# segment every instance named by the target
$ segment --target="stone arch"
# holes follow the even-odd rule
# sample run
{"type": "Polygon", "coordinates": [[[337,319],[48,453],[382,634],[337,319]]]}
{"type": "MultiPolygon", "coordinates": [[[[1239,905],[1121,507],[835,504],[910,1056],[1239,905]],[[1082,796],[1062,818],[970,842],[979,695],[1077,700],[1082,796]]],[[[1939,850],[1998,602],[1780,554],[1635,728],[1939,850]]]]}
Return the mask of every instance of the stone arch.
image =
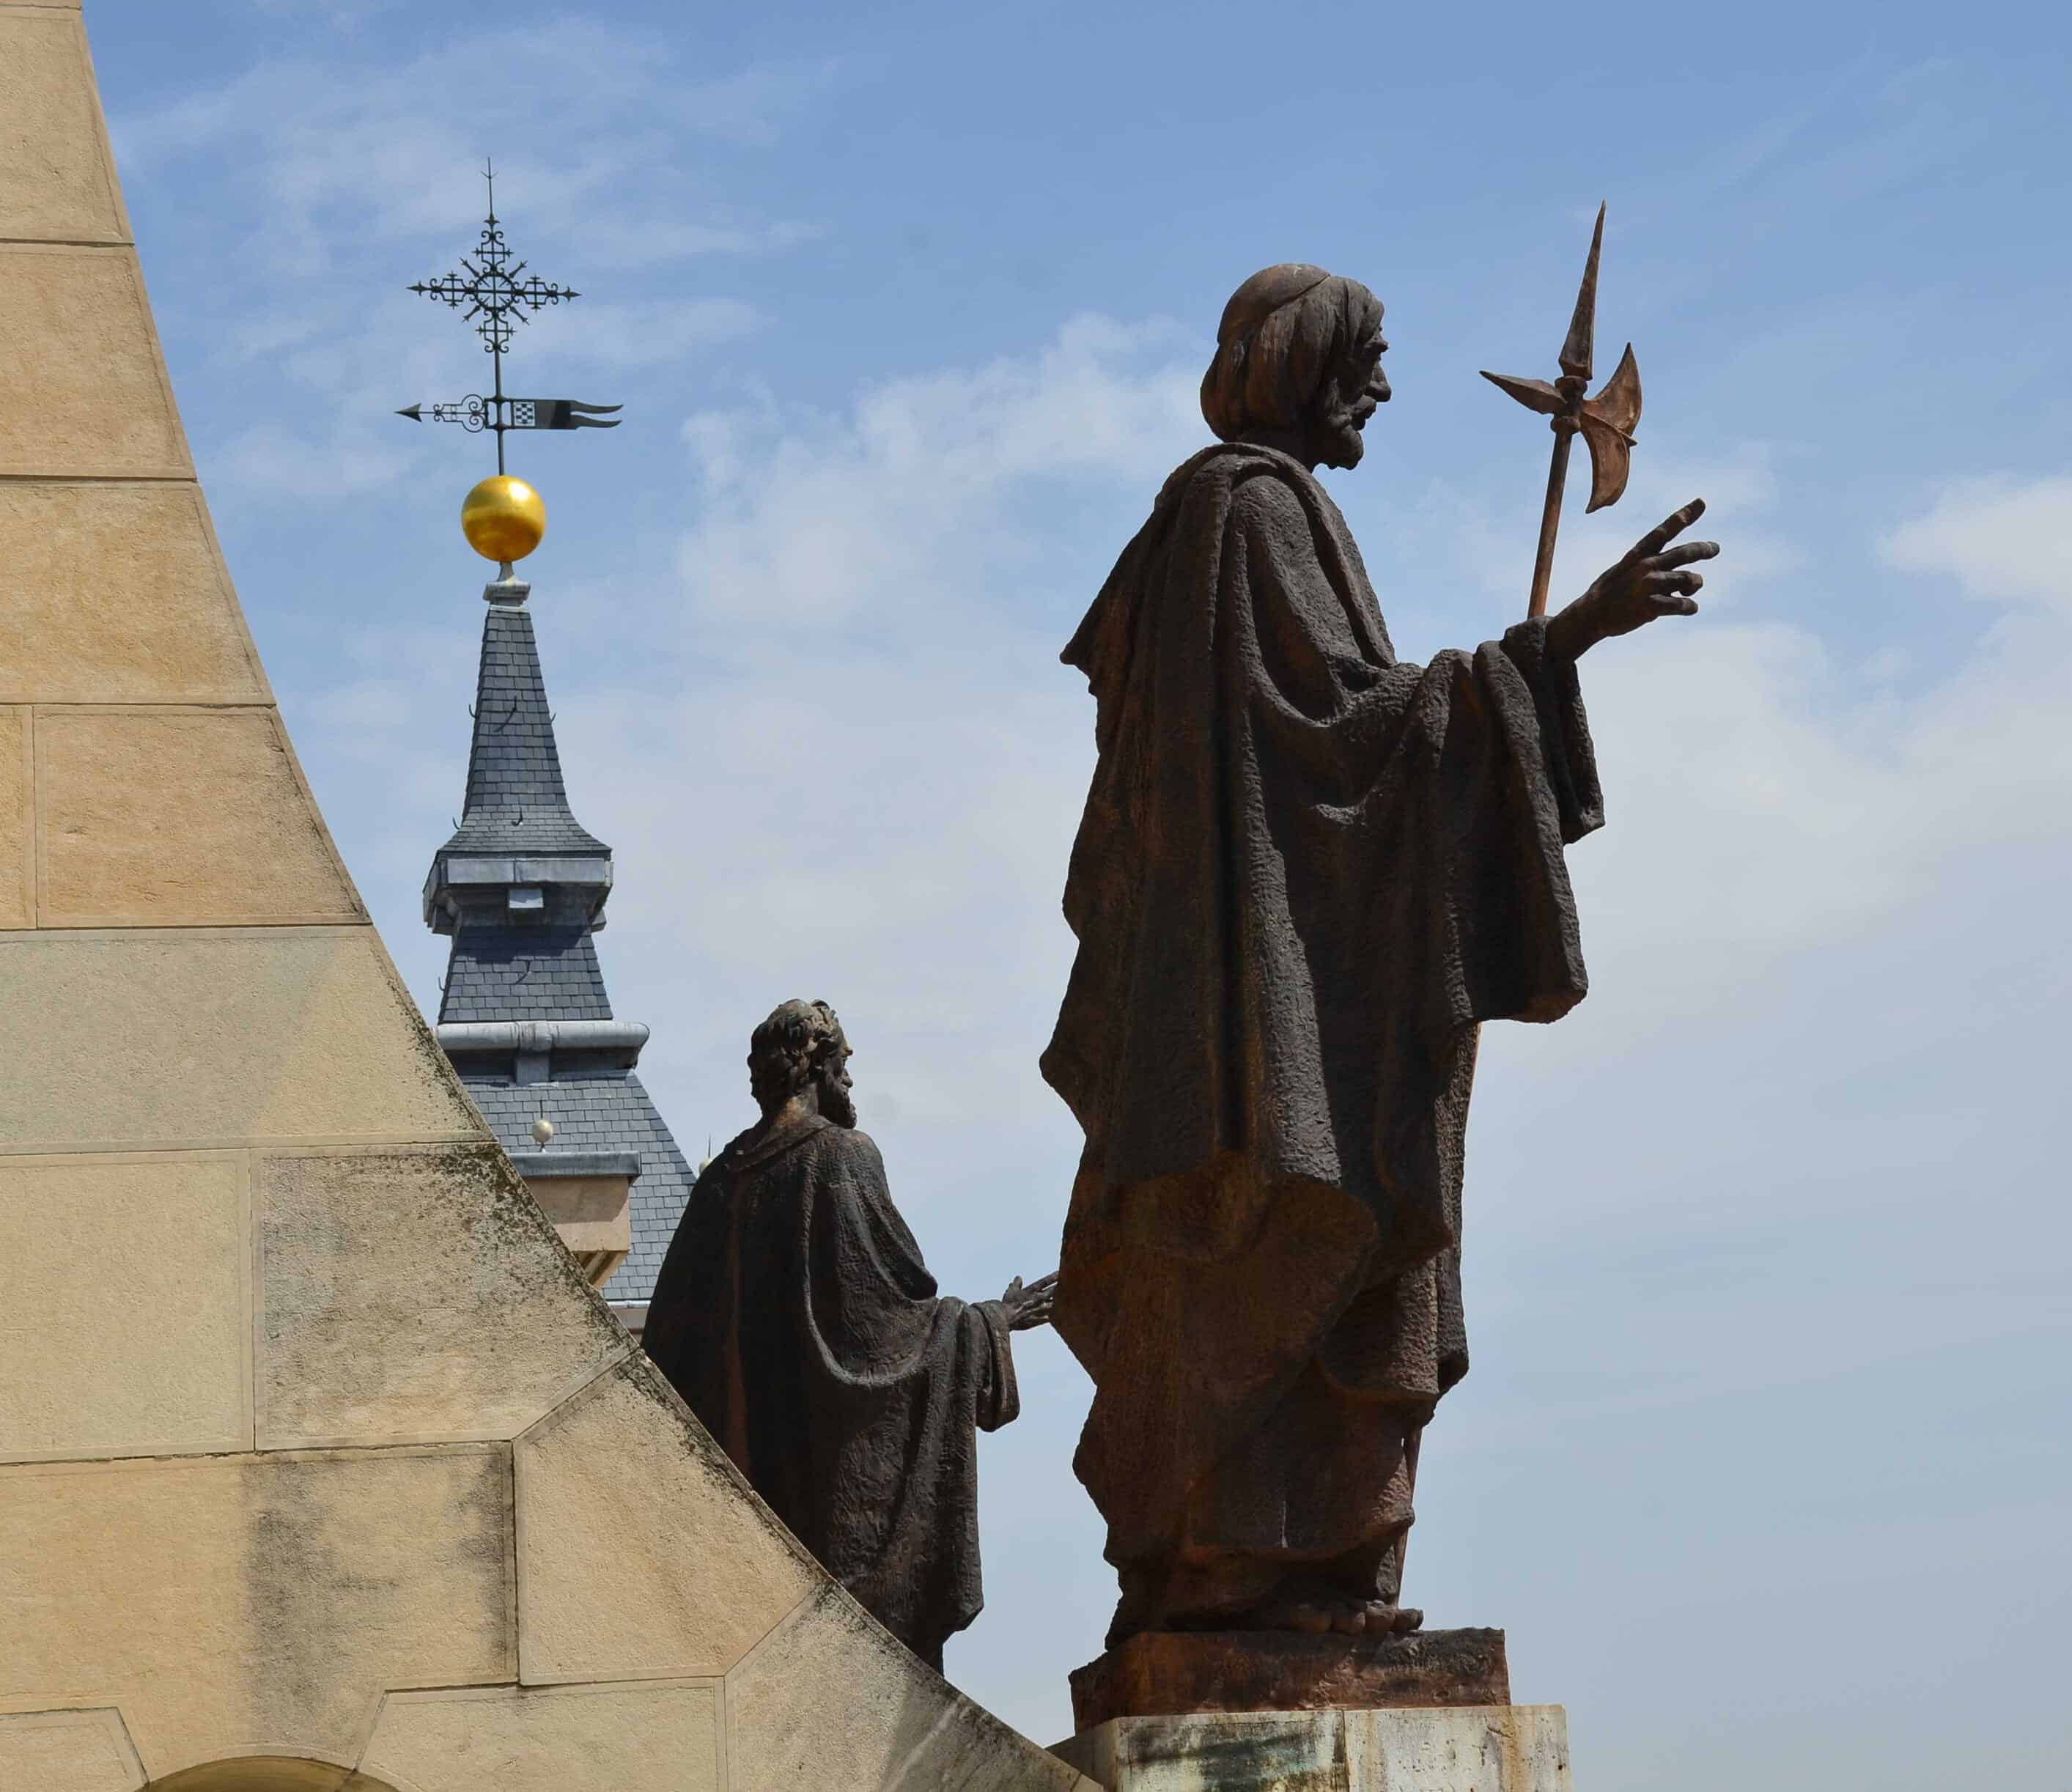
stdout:
{"type": "Polygon", "coordinates": [[[282,1756],[243,1756],[188,1767],[150,1782],[146,1792],[340,1792],[342,1781],[355,1792],[396,1792],[386,1783],[333,1765],[305,1757],[282,1756]]]}

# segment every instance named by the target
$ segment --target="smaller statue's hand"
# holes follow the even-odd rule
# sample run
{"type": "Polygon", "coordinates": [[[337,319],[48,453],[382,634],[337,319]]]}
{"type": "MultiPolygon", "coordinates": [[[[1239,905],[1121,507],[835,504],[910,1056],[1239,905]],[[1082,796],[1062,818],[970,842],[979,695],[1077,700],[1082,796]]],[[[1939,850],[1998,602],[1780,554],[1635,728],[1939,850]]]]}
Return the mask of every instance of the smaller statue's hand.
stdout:
{"type": "Polygon", "coordinates": [[[1567,606],[1548,623],[1548,649],[1556,656],[1573,660],[1600,641],[1627,633],[1663,616],[1694,614],[1698,609],[1694,595],[1704,585],[1703,575],[1692,569],[1692,563],[1716,557],[1720,551],[1718,543],[1705,540],[1667,545],[1704,513],[1704,501],[1694,499],[1646,535],[1614,565],[1601,575],[1584,594],[1567,606]]]}
{"type": "Polygon", "coordinates": [[[1034,1330],[1050,1323],[1059,1274],[1054,1271],[1026,1285],[1018,1276],[1012,1280],[1001,1298],[1010,1331],[1034,1330]]]}

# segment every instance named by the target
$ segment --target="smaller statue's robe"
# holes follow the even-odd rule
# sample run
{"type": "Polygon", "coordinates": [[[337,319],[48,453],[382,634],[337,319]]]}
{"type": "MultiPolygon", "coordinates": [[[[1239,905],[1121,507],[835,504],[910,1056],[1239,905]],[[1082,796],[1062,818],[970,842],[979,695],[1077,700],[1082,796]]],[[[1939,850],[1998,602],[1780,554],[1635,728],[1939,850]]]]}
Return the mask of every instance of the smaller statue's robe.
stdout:
{"type": "Polygon", "coordinates": [[[944,1643],[982,1609],[974,1429],[995,1430],[1019,1411],[1008,1329],[1002,1305],[940,1296],[913,1237],[892,1203],[878,1149],[865,1133],[814,1117],[759,1140],[738,1137],[701,1173],[658,1278],[643,1338],[647,1351],[779,1518],[873,1615],[919,1657],[939,1670],[944,1643]]]}
{"type": "Polygon", "coordinates": [[[1042,1072],[1080,1120],[1087,1140],[1066,1225],[1054,1325],[1096,1383],[1075,1466],[1104,1515],[1125,1593],[1113,1635],[1238,1616],[1302,1572],[1392,1603],[1422,1423],[1468,1363],[1459,1276],[1462,1144],[1479,1021],[1560,1017],[1587,987],[1563,848],[1600,823],[1600,795],[1574,668],[1548,654],[1544,622],[1420,667],[1396,660],[1357,549],[1334,503],[1301,462],[1270,449],[1231,443],[1202,451],[1173,475],[1063,656],[1092,685],[1099,755],[1064,897],[1079,950],[1042,1072]]]}

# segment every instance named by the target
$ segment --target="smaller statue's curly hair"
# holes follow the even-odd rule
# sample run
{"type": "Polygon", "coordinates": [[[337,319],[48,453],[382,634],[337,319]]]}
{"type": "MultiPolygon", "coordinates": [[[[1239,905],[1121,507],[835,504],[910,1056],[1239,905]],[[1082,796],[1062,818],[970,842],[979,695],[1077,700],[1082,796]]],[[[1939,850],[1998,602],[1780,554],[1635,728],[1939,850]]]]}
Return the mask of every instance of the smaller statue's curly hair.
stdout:
{"type": "Polygon", "coordinates": [[[1261,270],[1242,284],[1227,303],[1219,324],[1217,349],[1202,382],[1201,401],[1204,417],[1219,439],[1234,442],[1256,427],[1287,431],[1299,427],[1330,376],[1344,360],[1380,330],[1383,307],[1366,286],[1310,265],[1290,262],[1261,270]]]}
{"type": "Polygon", "coordinates": [[[828,1058],[846,1052],[848,1046],[837,1017],[826,1002],[793,1000],[781,1004],[753,1033],[747,1060],[753,1096],[763,1108],[781,1102],[806,1086],[828,1058]]]}

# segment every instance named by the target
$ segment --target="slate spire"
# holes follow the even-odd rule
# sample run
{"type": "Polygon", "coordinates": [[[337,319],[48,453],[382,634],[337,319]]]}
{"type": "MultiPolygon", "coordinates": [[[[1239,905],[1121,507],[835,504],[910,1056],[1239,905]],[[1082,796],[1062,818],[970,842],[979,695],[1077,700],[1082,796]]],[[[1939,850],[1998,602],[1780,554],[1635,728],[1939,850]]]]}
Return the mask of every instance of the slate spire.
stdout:
{"type": "Polygon", "coordinates": [[[441,1023],[612,1017],[591,935],[600,927],[612,879],[611,850],[577,823],[569,804],[524,582],[506,579],[488,587],[464,810],[454,832],[435,855],[424,890],[424,919],[434,931],[454,936],[438,1017],[441,1023]]]}
{"type": "Polygon", "coordinates": [[[435,853],[422,893],[426,923],[454,939],[438,1012],[438,1039],[515,1164],[552,1212],[549,1182],[603,1175],[631,1176],[631,1250],[604,1289],[613,1305],[636,1325],[695,1177],[634,1071],[649,1029],[615,1018],[594,943],[613,883],[612,849],[580,825],[569,802],[524,582],[505,577],[488,586],[464,808],[453,834],[435,853]],[[542,1117],[552,1124],[551,1144],[539,1145],[532,1129],[542,1117]]]}
{"type": "MultiPolygon", "coordinates": [[[[608,863],[610,850],[579,825],[569,808],[530,614],[521,599],[492,602],[485,621],[465,804],[462,821],[445,850],[509,850],[600,855],[608,863]]],[[[522,582],[500,582],[491,590],[530,591],[522,582]]]]}

